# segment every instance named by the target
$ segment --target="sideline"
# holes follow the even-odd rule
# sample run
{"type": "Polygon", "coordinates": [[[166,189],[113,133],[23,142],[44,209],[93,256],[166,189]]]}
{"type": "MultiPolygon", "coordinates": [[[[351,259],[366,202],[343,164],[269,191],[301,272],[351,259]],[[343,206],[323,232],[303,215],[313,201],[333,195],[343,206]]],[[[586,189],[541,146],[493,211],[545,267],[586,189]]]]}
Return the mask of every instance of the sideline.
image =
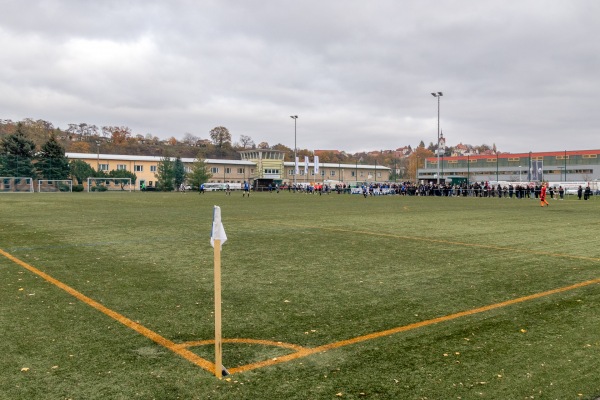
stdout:
{"type": "Polygon", "coordinates": [[[340,228],[308,225],[292,224],[281,222],[270,222],[273,224],[297,228],[310,229],[318,229],[328,231],[376,236],[391,238],[434,243],[455,245],[459,246],[480,248],[493,250],[514,252],[538,255],[543,255],[560,258],[564,258],[600,262],[600,258],[575,255],[560,253],[553,253],[545,251],[524,249],[502,246],[454,241],[448,240],[423,237],[400,235],[392,233],[367,231],[365,230],[356,230],[340,228]]]}

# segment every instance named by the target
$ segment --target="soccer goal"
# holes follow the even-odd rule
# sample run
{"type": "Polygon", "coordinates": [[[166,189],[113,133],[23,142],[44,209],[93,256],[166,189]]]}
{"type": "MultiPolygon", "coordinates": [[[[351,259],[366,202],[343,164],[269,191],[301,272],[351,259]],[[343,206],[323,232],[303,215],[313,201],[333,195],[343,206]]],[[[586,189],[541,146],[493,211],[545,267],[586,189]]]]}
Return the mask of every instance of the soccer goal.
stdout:
{"type": "Polygon", "coordinates": [[[131,192],[132,190],[131,178],[87,178],[87,186],[88,192],[120,191],[127,191],[131,192]]]}
{"type": "Polygon", "coordinates": [[[72,180],[38,180],[38,192],[50,193],[59,192],[72,192],[72,180]]]}
{"type": "Polygon", "coordinates": [[[0,192],[9,193],[34,193],[33,179],[28,177],[0,177],[0,192]]]}

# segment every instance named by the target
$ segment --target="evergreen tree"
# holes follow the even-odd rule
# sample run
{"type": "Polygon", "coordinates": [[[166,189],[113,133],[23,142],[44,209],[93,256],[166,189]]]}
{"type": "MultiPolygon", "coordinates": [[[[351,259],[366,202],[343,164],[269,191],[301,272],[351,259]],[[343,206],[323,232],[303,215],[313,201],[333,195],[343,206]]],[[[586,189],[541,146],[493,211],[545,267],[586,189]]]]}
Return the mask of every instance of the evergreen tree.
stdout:
{"type": "Polygon", "coordinates": [[[0,176],[27,177],[35,178],[37,176],[33,161],[35,154],[35,143],[24,135],[22,123],[18,123],[15,133],[4,137],[0,145],[0,151],[5,157],[0,169],[0,176]]]}
{"type": "Polygon", "coordinates": [[[198,157],[196,161],[192,164],[190,173],[188,178],[190,183],[193,187],[198,188],[202,183],[206,183],[212,176],[207,167],[204,161],[198,157]]]}
{"type": "Polygon", "coordinates": [[[45,179],[68,179],[70,172],[69,162],[65,154],[65,150],[56,140],[55,136],[53,134],[48,141],[42,145],[41,151],[37,156],[38,161],[36,165],[37,169],[42,177],[45,179]]]}
{"type": "Polygon", "coordinates": [[[70,170],[70,174],[72,178],[76,179],[78,184],[82,184],[87,181],[88,177],[94,177],[96,172],[89,164],[82,160],[73,160],[69,162],[70,170]]]}
{"type": "Polygon", "coordinates": [[[155,175],[157,179],[157,186],[159,190],[164,191],[173,191],[174,187],[174,162],[168,157],[162,157],[157,166],[157,172],[155,175]]]}
{"type": "Polygon", "coordinates": [[[174,181],[175,186],[179,191],[179,187],[185,182],[186,178],[186,174],[184,165],[180,157],[177,157],[174,163],[173,167],[174,181]]]}

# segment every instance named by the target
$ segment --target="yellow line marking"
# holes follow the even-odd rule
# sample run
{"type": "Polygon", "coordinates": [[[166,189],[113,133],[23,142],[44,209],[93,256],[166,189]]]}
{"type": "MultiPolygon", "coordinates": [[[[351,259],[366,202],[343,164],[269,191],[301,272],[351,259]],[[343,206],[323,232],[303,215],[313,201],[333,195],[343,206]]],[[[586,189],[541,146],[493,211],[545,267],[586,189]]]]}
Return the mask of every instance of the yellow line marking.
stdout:
{"type": "Polygon", "coordinates": [[[313,348],[306,348],[294,353],[279,357],[230,369],[230,373],[238,373],[294,360],[314,354],[362,342],[396,334],[439,323],[492,310],[559,293],[568,291],[587,286],[600,283],[600,278],[582,282],[568,286],[534,294],[481,307],[419,322],[357,337],[320,346],[313,348]]]}
{"type": "MultiPolygon", "coordinates": [[[[322,352],[366,341],[380,338],[451,320],[492,310],[591,285],[600,283],[599,278],[560,288],[550,290],[448,315],[364,335],[353,338],[327,344],[313,348],[307,348],[297,345],[273,341],[254,339],[224,339],[224,343],[235,343],[258,344],[294,349],[296,352],[278,357],[229,369],[230,374],[238,373],[287,362],[322,352]]],[[[213,344],[214,340],[193,341],[177,344],[118,313],[109,309],[103,305],[23,261],[0,249],[0,254],[65,291],[78,299],[119,322],[177,354],[194,364],[210,372],[214,372],[215,364],[198,356],[186,348],[189,347],[213,344]]],[[[383,236],[399,237],[397,235],[383,234],[383,236]]],[[[364,232],[371,234],[376,233],[364,232]]],[[[596,259],[586,258],[592,260],[596,259]]]]}
{"type": "Polygon", "coordinates": [[[0,249],[0,254],[10,260],[42,278],[73,296],[79,300],[121,323],[122,324],[177,354],[192,363],[210,372],[214,372],[215,368],[215,364],[201,357],[169,340],[145,327],[118,313],[110,309],[98,302],[86,296],[80,292],[56,279],[23,261],[0,249]]]}
{"type": "Polygon", "coordinates": [[[427,242],[480,248],[504,251],[508,251],[539,255],[545,255],[555,257],[592,261],[596,262],[600,261],[600,258],[549,252],[536,250],[524,249],[484,244],[471,243],[430,238],[400,235],[391,233],[367,231],[363,230],[357,230],[329,227],[292,224],[281,222],[271,222],[274,224],[282,225],[292,227],[308,229],[319,229],[338,232],[348,233],[369,235],[416,241],[423,241],[427,242]]]}

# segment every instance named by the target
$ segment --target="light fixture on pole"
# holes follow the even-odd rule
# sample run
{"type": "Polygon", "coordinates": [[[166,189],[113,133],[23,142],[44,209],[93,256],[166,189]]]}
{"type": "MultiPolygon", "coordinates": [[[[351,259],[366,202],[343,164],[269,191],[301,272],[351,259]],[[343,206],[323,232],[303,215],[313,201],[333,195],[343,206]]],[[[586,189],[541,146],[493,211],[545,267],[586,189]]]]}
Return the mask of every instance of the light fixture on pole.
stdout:
{"type": "Polygon", "coordinates": [[[296,142],[297,134],[296,136],[297,128],[297,120],[298,116],[296,115],[292,115],[291,118],[294,119],[294,188],[296,185],[296,176],[298,171],[297,160],[297,146],[296,142]]]}
{"type": "Polygon", "coordinates": [[[440,144],[440,97],[444,95],[441,91],[436,93],[432,92],[431,95],[437,98],[438,107],[437,118],[437,144],[436,148],[437,156],[437,183],[439,186],[440,180],[440,170],[439,172],[440,166],[439,146],[440,144]]]}

